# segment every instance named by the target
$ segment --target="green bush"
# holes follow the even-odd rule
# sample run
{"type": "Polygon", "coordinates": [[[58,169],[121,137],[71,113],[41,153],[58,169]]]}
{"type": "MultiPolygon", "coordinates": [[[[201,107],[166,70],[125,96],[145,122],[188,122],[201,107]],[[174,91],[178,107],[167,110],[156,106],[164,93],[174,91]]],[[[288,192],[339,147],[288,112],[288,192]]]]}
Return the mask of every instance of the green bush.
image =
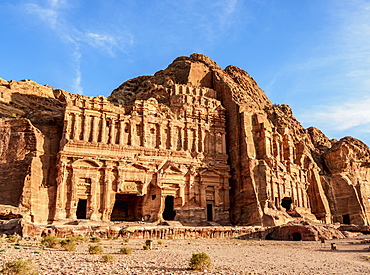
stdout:
{"type": "Polygon", "coordinates": [[[129,241],[129,240],[130,239],[126,238],[122,240],[126,243],[130,242],[129,241]]]}
{"type": "Polygon", "coordinates": [[[162,240],[158,240],[157,242],[160,246],[161,244],[162,246],[163,242],[162,240]]]}
{"type": "Polygon", "coordinates": [[[129,255],[132,254],[133,250],[132,248],[127,246],[123,246],[120,250],[120,253],[123,254],[129,255]]]}
{"type": "Polygon", "coordinates": [[[107,254],[102,256],[102,260],[105,262],[113,262],[115,257],[114,256],[110,254],[107,254]]]}
{"type": "Polygon", "coordinates": [[[0,271],[1,274],[12,275],[18,275],[16,274],[23,275],[35,275],[39,273],[35,272],[36,268],[32,262],[28,260],[25,260],[19,259],[15,261],[10,261],[5,263],[5,267],[0,271]]]}
{"type": "Polygon", "coordinates": [[[75,238],[68,238],[64,240],[61,240],[60,242],[61,248],[67,251],[73,252],[71,251],[76,251],[76,247],[77,245],[74,239],[75,238]]]}
{"type": "Polygon", "coordinates": [[[96,243],[100,243],[101,242],[101,238],[99,237],[92,237],[90,240],[91,242],[96,243]]]}
{"type": "Polygon", "coordinates": [[[45,246],[46,247],[51,248],[55,248],[59,246],[60,244],[60,240],[57,236],[53,235],[47,235],[49,236],[45,236],[41,242],[41,244],[45,246]]]}
{"type": "Polygon", "coordinates": [[[150,246],[148,245],[144,245],[143,248],[145,250],[150,250],[150,246]]]}
{"type": "Polygon", "coordinates": [[[207,254],[203,252],[201,253],[197,253],[192,255],[190,262],[190,268],[194,270],[202,271],[210,269],[212,265],[210,257],[207,254]]]}
{"type": "Polygon", "coordinates": [[[101,246],[97,245],[98,246],[89,245],[88,252],[91,254],[99,254],[99,255],[103,253],[103,248],[101,246]]]}

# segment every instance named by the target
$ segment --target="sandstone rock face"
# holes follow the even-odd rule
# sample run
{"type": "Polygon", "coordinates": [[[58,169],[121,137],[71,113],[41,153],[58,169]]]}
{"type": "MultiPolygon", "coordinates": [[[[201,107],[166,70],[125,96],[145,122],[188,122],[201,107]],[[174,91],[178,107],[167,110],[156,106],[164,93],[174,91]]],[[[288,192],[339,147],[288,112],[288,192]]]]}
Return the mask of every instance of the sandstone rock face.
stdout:
{"type": "Polygon", "coordinates": [[[3,213],[18,212],[34,221],[49,221],[68,222],[81,219],[104,221],[148,221],[175,220],[188,225],[200,225],[208,223],[273,226],[285,224],[291,221],[306,219],[328,223],[340,222],[368,225],[370,220],[369,148],[361,142],[348,137],[338,141],[329,139],[317,128],[304,129],[294,117],[289,106],[272,104],[250,75],[240,68],[229,66],[223,70],[213,61],[201,54],[194,54],[189,57],[179,57],[165,69],[150,76],[142,76],[127,81],[114,90],[108,98],[74,95],[29,81],[10,82],[0,79],[0,113],[3,117],[0,126],[2,138],[0,155],[5,175],[2,179],[0,201],[4,208],[3,213]],[[7,172],[21,164],[18,174],[7,172]]]}

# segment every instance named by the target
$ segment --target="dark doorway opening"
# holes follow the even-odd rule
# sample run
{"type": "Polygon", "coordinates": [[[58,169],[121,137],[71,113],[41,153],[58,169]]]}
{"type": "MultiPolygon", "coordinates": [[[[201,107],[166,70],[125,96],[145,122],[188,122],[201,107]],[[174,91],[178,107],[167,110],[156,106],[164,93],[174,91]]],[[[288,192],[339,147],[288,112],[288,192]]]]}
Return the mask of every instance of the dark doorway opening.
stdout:
{"type": "Polygon", "coordinates": [[[112,211],[111,218],[112,221],[136,221],[141,220],[140,210],[142,197],[136,196],[137,195],[116,194],[116,198],[114,206],[112,211]]]}
{"type": "Polygon", "coordinates": [[[349,226],[350,222],[350,215],[348,214],[346,214],[342,216],[343,222],[343,224],[348,224],[349,226]]]}
{"type": "Polygon", "coordinates": [[[295,232],[297,233],[293,233],[292,235],[293,239],[293,241],[301,241],[302,239],[301,233],[295,232]]]}
{"type": "Polygon", "coordinates": [[[272,235],[272,233],[270,233],[266,235],[265,240],[273,240],[272,235]]]}
{"type": "Polygon", "coordinates": [[[87,200],[83,199],[79,199],[78,202],[77,209],[76,213],[77,219],[86,219],[87,205],[87,200]]]}
{"type": "Polygon", "coordinates": [[[286,198],[283,198],[281,204],[286,210],[287,211],[289,211],[291,209],[292,199],[288,197],[284,197],[286,198]]]}
{"type": "Polygon", "coordinates": [[[207,204],[207,221],[213,221],[213,204],[207,204]]]}
{"type": "Polygon", "coordinates": [[[174,197],[172,196],[167,196],[165,199],[165,208],[163,214],[163,219],[166,220],[174,220],[174,219],[176,215],[176,211],[174,211],[174,197]]]}

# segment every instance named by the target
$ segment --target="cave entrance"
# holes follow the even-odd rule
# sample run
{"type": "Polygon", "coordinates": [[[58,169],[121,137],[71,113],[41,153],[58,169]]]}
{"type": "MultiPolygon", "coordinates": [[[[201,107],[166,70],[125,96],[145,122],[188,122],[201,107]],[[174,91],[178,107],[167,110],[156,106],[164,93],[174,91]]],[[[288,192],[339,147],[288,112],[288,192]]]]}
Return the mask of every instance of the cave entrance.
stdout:
{"type": "Polygon", "coordinates": [[[120,194],[116,194],[115,203],[112,212],[111,217],[111,221],[136,221],[141,220],[140,210],[142,199],[142,197],[134,195],[120,194]]]}
{"type": "Polygon", "coordinates": [[[287,212],[288,211],[291,209],[292,199],[290,197],[286,197],[282,199],[281,206],[285,208],[287,212]]]}
{"type": "Polygon", "coordinates": [[[79,219],[86,219],[87,207],[87,200],[85,199],[79,199],[78,201],[76,215],[78,220],[79,219]]]}
{"type": "Polygon", "coordinates": [[[165,199],[165,208],[163,214],[163,219],[166,220],[174,220],[174,219],[176,215],[176,211],[174,211],[174,197],[172,196],[167,196],[165,199]]]}
{"type": "Polygon", "coordinates": [[[301,233],[295,232],[297,233],[293,233],[292,235],[293,241],[301,241],[302,240],[302,236],[301,233]]]}
{"type": "Polygon", "coordinates": [[[344,214],[346,215],[342,215],[342,223],[344,224],[348,224],[349,226],[350,222],[350,215],[348,214],[344,214]]]}

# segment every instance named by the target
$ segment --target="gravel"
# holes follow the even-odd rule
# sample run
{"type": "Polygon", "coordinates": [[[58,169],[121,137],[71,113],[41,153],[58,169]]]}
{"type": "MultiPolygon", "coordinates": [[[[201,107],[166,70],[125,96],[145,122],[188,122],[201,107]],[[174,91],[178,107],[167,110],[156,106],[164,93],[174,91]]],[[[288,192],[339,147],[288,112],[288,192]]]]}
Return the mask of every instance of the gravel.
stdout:
{"type": "Polygon", "coordinates": [[[5,262],[21,258],[30,260],[37,266],[40,274],[161,274],[165,275],[174,274],[321,274],[370,274],[370,260],[366,260],[363,256],[369,256],[369,243],[360,239],[351,239],[328,241],[324,245],[319,242],[299,242],[256,240],[216,239],[162,240],[164,244],[158,244],[157,240],[153,240],[153,250],[144,250],[145,240],[141,239],[130,239],[128,243],[121,239],[112,240],[104,239],[100,244],[104,249],[104,254],[110,254],[115,256],[114,262],[109,263],[103,262],[102,255],[89,255],[88,250],[89,242],[79,242],[76,252],[71,252],[41,247],[40,241],[30,240],[20,240],[19,245],[8,243],[6,238],[0,238],[0,265],[3,266],[5,262]],[[189,263],[192,253],[205,252],[211,257],[213,268],[204,272],[200,272],[189,270],[189,263]],[[119,254],[121,246],[128,246],[134,249],[131,255],[119,254]],[[331,251],[330,242],[336,242],[338,250],[331,251]]]}

